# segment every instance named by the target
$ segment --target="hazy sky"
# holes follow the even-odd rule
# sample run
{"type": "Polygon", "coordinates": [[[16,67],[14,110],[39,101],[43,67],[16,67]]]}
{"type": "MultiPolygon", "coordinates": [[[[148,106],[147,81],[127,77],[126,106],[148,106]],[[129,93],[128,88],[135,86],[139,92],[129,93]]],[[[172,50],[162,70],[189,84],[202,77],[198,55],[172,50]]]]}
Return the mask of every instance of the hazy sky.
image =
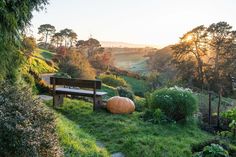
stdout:
{"type": "Polygon", "coordinates": [[[221,21],[227,21],[235,30],[236,26],[236,0],[50,0],[50,5],[47,6],[47,10],[42,12],[35,12],[32,22],[34,34],[36,34],[39,25],[48,23],[54,25],[57,30],[65,28],[73,29],[78,35],[79,39],[87,39],[91,35],[95,38],[102,41],[119,41],[142,44],[153,44],[163,46],[177,42],[180,36],[181,36],[186,32],[199,25],[207,25],[221,21]]]}

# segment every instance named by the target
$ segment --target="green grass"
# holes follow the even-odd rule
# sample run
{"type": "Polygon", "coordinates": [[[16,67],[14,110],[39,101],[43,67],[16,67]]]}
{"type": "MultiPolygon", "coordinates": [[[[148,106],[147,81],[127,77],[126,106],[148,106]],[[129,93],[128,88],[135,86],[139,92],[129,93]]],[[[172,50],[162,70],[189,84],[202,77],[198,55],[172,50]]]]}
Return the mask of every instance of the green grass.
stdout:
{"type": "MultiPolygon", "coordinates": [[[[104,144],[105,148],[109,153],[122,152],[129,157],[142,157],[146,156],[151,157],[184,157],[191,156],[191,145],[199,143],[213,138],[212,136],[202,131],[194,124],[174,124],[174,123],[159,125],[145,122],[140,119],[140,113],[136,112],[126,115],[114,115],[104,111],[92,112],[92,104],[77,100],[65,99],[64,106],[55,111],[65,116],[59,116],[59,127],[58,131],[63,147],[68,148],[65,150],[72,149],[74,153],[77,151],[82,155],[86,156],[86,150],[84,154],[81,150],[83,149],[74,149],[76,144],[78,148],[83,147],[91,150],[91,152],[97,152],[93,141],[98,141],[104,144]],[[85,146],[86,144],[80,142],[80,140],[86,140],[87,137],[93,146],[85,146]],[[85,135],[82,133],[88,133],[85,135]]],[[[51,105],[51,101],[47,103],[51,105]]],[[[104,157],[106,153],[104,149],[104,157]]]]}
{"type": "Polygon", "coordinates": [[[60,138],[59,139],[64,151],[65,156],[68,157],[75,157],[79,156],[84,157],[100,157],[98,156],[104,157],[109,156],[109,153],[104,148],[100,148],[100,147],[96,145],[96,139],[91,136],[82,130],[79,125],[60,114],[56,114],[57,116],[57,131],[60,138]]]}
{"type": "Polygon", "coordinates": [[[139,93],[143,93],[143,94],[148,91],[148,82],[147,82],[144,80],[139,80],[135,78],[126,76],[119,76],[121,77],[130,85],[132,90],[135,94],[139,93]]]}
{"type": "Polygon", "coordinates": [[[43,49],[37,49],[35,54],[33,55],[37,55],[36,56],[47,60],[51,60],[55,54],[47,50],[43,49]]]}

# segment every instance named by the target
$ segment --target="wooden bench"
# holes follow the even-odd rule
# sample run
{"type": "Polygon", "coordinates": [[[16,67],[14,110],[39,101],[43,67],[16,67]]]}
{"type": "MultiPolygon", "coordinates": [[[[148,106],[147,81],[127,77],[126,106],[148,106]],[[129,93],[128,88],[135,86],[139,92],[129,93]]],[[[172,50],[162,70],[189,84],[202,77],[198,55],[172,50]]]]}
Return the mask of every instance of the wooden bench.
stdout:
{"type": "Polygon", "coordinates": [[[53,107],[63,104],[63,99],[65,95],[72,95],[77,96],[92,97],[93,99],[93,110],[95,110],[101,107],[102,105],[102,96],[108,94],[105,92],[98,92],[95,90],[100,89],[101,89],[101,81],[97,80],[88,80],[74,79],[66,78],[50,77],[50,83],[53,87],[52,86],[53,103],[53,107]],[[85,88],[86,89],[81,89],[81,88],[85,88]]]}

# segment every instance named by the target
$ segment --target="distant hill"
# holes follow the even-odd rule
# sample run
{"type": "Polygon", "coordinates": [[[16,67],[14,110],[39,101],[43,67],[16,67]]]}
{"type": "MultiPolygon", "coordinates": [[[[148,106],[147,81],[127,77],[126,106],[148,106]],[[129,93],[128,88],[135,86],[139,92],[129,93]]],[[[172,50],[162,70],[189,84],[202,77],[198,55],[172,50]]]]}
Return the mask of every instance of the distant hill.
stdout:
{"type": "Polygon", "coordinates": [[[100,42],[103,48],[104,47],[111,47],[126,48],[141,48],[150,47],[157,48],[160,46],[154,45],[142,44],[138,44],[130,43],[122,42],[106,41],[100,41],[100,42]]]}

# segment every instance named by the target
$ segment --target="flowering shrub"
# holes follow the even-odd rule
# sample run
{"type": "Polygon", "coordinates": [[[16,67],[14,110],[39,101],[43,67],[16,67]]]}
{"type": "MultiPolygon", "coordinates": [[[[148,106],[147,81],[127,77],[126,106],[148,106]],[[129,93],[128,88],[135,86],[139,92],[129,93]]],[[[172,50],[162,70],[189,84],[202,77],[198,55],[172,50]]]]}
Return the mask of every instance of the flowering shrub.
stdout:
{"type": "Polygon", "coordinates": [[[159,108],[160,109],[164,112],[166,116],[173,120],[178,121],[184,119],[185,119],[189,116],[192,116],[193,114],[197,109],[197,104],[196,100],[191,93],[192,92],[188,89],[186,89],[178,87],[173,87],[169,88],[166,88],[157,90],[152,93],[150,98],[151,108],[155,109],[159,108]]]}

